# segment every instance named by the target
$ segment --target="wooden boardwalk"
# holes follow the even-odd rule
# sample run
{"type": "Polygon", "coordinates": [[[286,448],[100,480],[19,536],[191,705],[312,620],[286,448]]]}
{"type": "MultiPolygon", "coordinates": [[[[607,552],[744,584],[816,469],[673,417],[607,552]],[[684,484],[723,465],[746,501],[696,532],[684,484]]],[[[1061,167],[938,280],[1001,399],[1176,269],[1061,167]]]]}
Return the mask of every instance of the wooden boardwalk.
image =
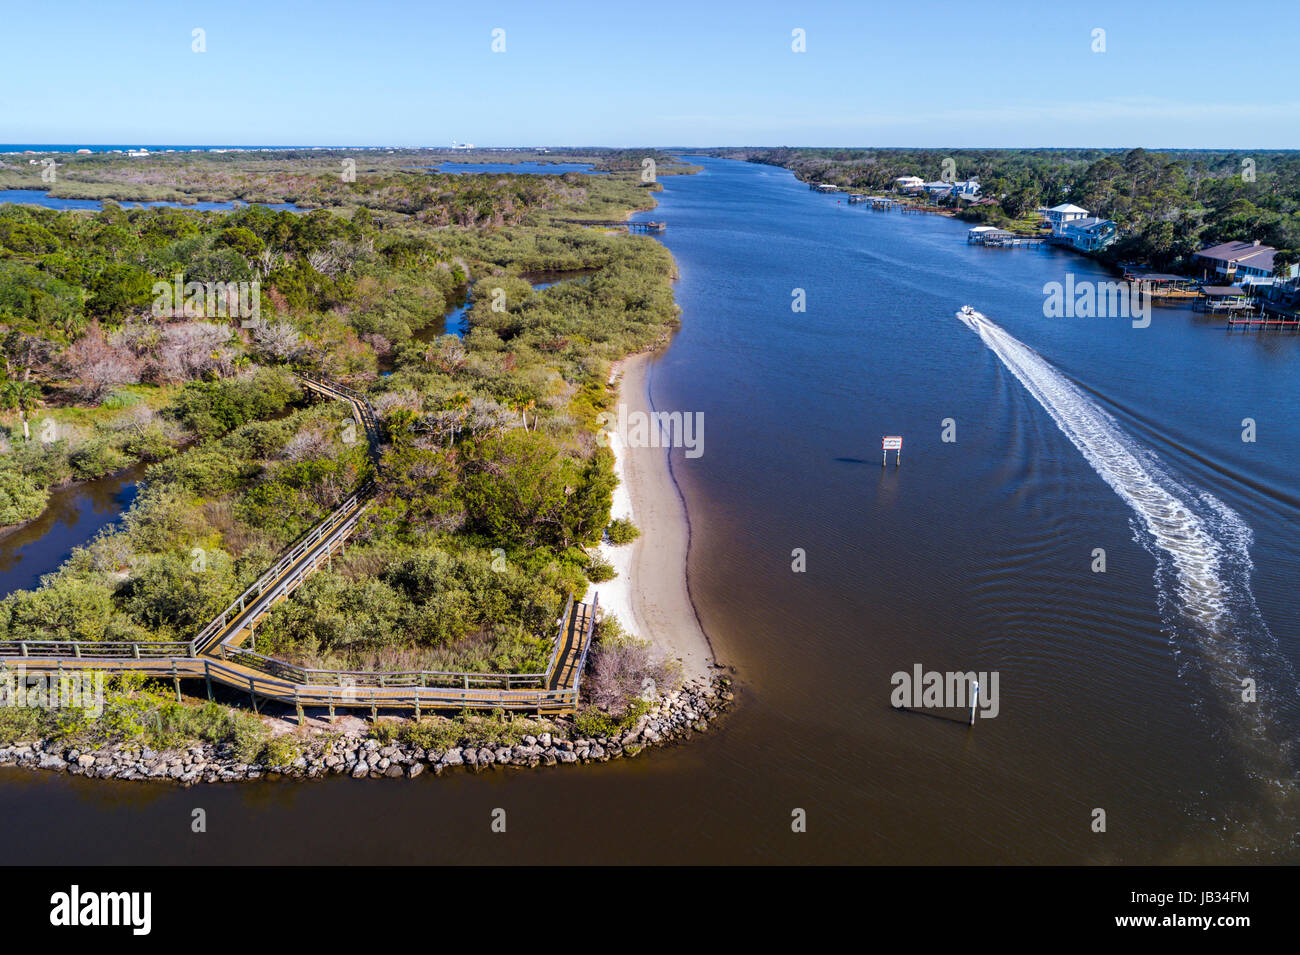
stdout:
{"type": "Polygon", "coordinates": [[[579,684],[594,627],[598,598],[591,604],[577,603],[565,622],[558,638],[559,642],[555,656],[556,662],[551,671],[547,684],[548,690],[559,691],[579,684]]]}
{"type": "MultiPolygon", "coordinates": [[[[569,600],[557,623],[556,644],[545,672],[532,674],[336,671],[306,669],[256,653],[256,626],[281,600],[286,600],[299,585],[346,548],[372,498],[374,487],[367,483],[286,550],[275,564],[190,641],[97,642],[93,641],[0,641],[0,666],[20,666],[30,674],[54,674],[88,669],[116,672],[137,672],[174,681],[179,699],[181,679],[204,679],[210,700],[214,682],[249,693],[255,710],[259,697],[298,707],[327,707],[332,719],[336,707],[413,711],[417,717],[427,709],[493,708],[558,713],[576,710],[581,679],[594,628],[596,606],[569,600]]],[[[381,436],[374,410],[363,396],[327,379],[299,374],[306,390],[348,403],[377,463],[381,436]]]]}

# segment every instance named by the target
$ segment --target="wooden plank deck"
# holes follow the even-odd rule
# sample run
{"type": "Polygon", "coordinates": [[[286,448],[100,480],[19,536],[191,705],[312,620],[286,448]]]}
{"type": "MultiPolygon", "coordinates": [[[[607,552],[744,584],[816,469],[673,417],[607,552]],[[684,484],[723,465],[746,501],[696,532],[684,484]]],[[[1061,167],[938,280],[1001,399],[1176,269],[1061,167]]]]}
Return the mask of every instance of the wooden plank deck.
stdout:
{"type": "Polygon", "coordinates": [[[508,689],[467,687],[373,686],[305,683],[271,675],[238,661],[214,656],[130,659],[118,657],[96,658],[85,653],[78,657],[10,657],[3,661],[11,667],[21,667],[28,675],[55,674],[87,670],[141,673],[155,678],[204,679],[266,699],[290,705],[416,711],[470,708],[497,708],[555,713],[572,712],[576,707],[582,670],[594,626],[595,605],[574,601],[559,637],[561,644],[544,689],[508,689]]]}
{"type": "Polygon", "coordinates": [[[575,685],[579,663],[582,658],[587,636],[594,621],[594,607],[584,603],[575,603],[564,628],[559,638],[561,642],[557,659],[548,684],[548,688],[554,690],[571,688],[575,685]]]}

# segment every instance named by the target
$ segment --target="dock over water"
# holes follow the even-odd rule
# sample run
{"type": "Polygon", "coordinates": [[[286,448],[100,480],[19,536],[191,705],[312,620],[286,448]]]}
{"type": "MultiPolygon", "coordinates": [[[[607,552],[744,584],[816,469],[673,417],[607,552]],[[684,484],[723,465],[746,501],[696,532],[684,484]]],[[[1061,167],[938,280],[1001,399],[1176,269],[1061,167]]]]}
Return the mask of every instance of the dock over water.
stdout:
{"type": "Polygon", "coordinates": [[[652,233],[665,233],[667,226],[665,221],[646,221],[642,222],[632,221],[599,220],[560,219],[556,221],[568,224],[609,228],[626,228],[629,232],[652,233]]]}

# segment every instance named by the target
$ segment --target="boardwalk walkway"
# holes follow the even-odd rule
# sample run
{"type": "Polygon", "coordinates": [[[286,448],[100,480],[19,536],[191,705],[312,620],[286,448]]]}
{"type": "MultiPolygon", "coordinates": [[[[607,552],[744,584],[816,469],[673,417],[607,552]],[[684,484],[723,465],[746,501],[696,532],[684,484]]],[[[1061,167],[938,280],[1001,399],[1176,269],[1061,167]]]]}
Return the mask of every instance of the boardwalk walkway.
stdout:
{"type": "MultiPolygon", "coordinates": [[[[309,670],[256,653],[256,625],[315,571],[330,564],[334,553],[343,553],[375,491],[368,482],[285,551],[275,564],[190,641],[145,641],[126,643],[83,641],[0,641],[0,666],[20,666],[30,674],[52,674],[84,669],[137,672],[174,679],[179,697],[181,679],[205,679],[210,699],[214,682],[248,692],[256,709],[259,697],[301,707],[327,707],[332,718],[336,707],[415,711],[455,708],[498,708],[552,713],[571,712],[577,707],[582,672],[594,629],[596,606],[570,600],[557,622],[556,644],[545,672],[532,674],[493,674],[420,671],[394,672],[309,670]]],[[[377,463],[381,436],[374,410],[362,395],[320,376],[298,375],[306,390],[349,404],[377,463]]]]}

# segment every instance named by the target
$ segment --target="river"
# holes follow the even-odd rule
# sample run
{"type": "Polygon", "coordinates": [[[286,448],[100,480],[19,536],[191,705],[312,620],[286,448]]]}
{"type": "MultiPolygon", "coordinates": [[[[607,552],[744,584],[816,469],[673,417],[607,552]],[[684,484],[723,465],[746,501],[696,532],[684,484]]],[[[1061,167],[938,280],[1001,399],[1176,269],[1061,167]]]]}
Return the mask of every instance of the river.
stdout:
{"type": "Polygon", "coordinates": [[[75,548],[87,544],[105,527],[113,523],[135,500],[138,484],[147,468],[146,464],[138,464],[111,475],[54,488],[42,513],[32,521],[14,528],[0,537],[0,594],[38,587],[41,576],[58,569],[75,548]]]}
{"type": "Polygon", "coordinates": [[[782,169],[692,157],[703,173],[667,178],[655,212],[678,264],[682,327],[649,376],[656,407],[704,413],[704,455],[672,454],[692,522],[690,583],[703,625],[738,683],[738,706],[716,728],[684,745],[607,765],[393,780],[272,781],[188,790],[0,770],[0,812],[12,821],[8,851],[48,861],[454,863],[565,862],[1190,863],[1300,860],[1295,795],[1299,621],[1291,597],[1300,557],[1297,535],[1300,422],[1290,412],[1300,380],[1300,337],[1224,331],[1222,322],[1181,308],[1157,309],[1148,328],[1120,318],[1044,318],[1044,283],[1110,278],[1091,261],[1058,249],[990,249],[965,244],[966,224],[939,217],[877,213],[814,193],[782,169]],[[999,714],[974,725],[891,708],[892,673],[925,670],[991,670],[999,675],[999,714]],[[879,465],[880,435],[904,436],[902,467],[879,465]],[[966,302],[986,315],[991,327],[975,331],[952,316],[966,302]],[[208,834],[190,834],[192,808],[208,810],[208,834]],[[507,809],[508,835],[490,832],[491,812],[507,809]],[[1241,702],[1241,680],[1255,680],[1260,702],[1241,702]],[[807,833],[791,832],[793,810],[807,812],[807,833]],[[806,572],[792,571],[794,549],[806,552],[806,572]],[[1256,441],[1242,441],[1245,418],[1254,419],[1256,441]],[[807,310],[791,310],[801,288],[807,310]],[[1099,808],[1107,831],[1092,831],[1099,808]]]}

